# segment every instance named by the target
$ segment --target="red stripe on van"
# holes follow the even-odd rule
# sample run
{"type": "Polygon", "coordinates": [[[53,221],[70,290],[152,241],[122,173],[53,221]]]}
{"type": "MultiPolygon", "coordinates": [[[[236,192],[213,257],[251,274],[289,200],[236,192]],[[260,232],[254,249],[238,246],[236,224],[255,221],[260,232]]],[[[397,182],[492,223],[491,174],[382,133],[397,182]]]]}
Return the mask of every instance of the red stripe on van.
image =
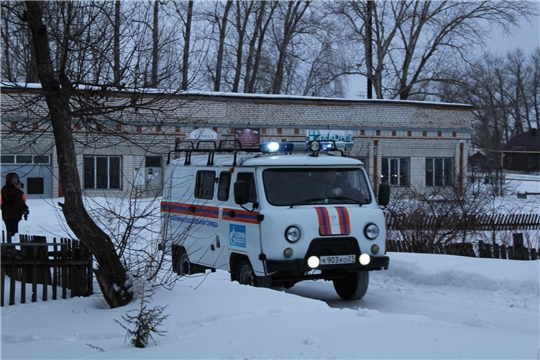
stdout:
{"type": "Polygon", "coordinates": [[[320,235],[331,235],[332,233],[330,222],[330,218],[327,209],[323,207],[315,207],[316,212],[317,211],[319,226],[319,231],[320,235]]]}
{"type": "Polygon", "coordinates": [[[348,235],[350,234],[350,220],[347,208],[338,206],[335,207],[338,213],[339,219],[340,230],[341,234],[348,235]]]}
{"type": "Polygon", "coordinates": [[[169,212],[174,213],[191,215],[219,219],[219,208],[212,206],[198,205],[190,204],[175,202],[161,202],[161,212],[169,212]]]}
{"type": "Polygon", "coordinates": [[[223,208],[222,219],[223,220],[248,223],[253,224],[259,224],[258,216],[258,212],[250,212],[248,211],[229,208],[223,208]],[[234,216],[230,216],[228,212],[234,212],[234,216]]]}

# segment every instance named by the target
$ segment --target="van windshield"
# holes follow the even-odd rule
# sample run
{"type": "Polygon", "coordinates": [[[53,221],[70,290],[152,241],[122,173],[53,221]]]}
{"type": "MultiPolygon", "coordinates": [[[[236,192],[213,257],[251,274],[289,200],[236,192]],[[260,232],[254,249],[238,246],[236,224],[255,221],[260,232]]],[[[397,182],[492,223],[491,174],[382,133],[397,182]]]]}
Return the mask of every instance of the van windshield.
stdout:
{"type": "Polygon", "coordinates": [[[268,169],[263,172],[264,189],[267,200],[270,204],[277,206],[287,206],[309,204],[348,203],[368,204],[372,202],[370,187],[364,172],[358,168],[311,168],[293,169],[285,168],[283,169],[268,169]]]}

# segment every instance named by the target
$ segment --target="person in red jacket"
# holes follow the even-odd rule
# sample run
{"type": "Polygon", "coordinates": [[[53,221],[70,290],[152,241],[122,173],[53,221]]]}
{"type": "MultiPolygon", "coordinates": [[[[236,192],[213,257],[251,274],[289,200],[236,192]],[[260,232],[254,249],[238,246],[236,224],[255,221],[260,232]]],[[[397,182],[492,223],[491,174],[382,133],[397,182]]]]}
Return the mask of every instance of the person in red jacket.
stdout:
{"type": "Polygon", "coordinates": [[[26,216],[29,214],[29,209],[25,202],[24,195],[22,190],[23,184],[20,182],[17,174],[12,172],[6,175],[6,184],[1,188],[2,206],[2,218],[5,224],[7,232],[7,241],[11,243],[11,237],[17,233],[18,233],[18,225],[23,215],[26,216]]]}

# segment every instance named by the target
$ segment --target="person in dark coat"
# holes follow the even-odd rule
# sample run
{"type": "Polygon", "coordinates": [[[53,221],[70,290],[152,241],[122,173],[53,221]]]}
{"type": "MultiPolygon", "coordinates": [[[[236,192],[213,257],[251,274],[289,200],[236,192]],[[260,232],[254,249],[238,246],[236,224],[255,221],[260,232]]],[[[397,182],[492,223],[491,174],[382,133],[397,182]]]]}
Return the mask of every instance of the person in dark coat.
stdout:
{"type": "Polygon", "coordinates": [[[23,185],[19,180],[19,176],[15,173],[11,172],[6,175],[6,184],[1,188],[2,208],[2,218],[5,224],[7,232],[7,238],[8,242],[11,242],[11,237],[17,233],[18,233],[18,225],[23,215],[28,216],[29,210],[23,198],[24,194],[22,190],[23,185]]]}

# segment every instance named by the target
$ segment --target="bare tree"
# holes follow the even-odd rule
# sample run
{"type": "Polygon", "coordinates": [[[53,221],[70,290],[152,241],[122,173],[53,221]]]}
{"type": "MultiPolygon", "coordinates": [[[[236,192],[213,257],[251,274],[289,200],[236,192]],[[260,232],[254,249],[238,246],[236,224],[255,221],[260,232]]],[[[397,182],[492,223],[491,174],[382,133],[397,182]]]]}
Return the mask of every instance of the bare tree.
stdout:
{"type": "Polygon", "coordinates": [[[228,18],[229,12],[232,6],[233,2],[229,0],[227,0],[225,6],[223,10],[223,14],[220,18],[217,11],[217,2],[216,5],[216,10],[214,15],[215,21],[218,26],[219,32],[218,31],[219,37],[216,64],[214,82],[214,91],[220,91],[221,86],[222,72],[223,60],[225,48],[225,41],[227,33],[228,18]]]}
{"type": "Polygon", "coordinates": [[[158,79],[159,47],[159,4],[160,4],[159,0],[154,0],[153,14],[152,37],[152,60],[150,81],[149,86],[152,87],[157,87],[158,83],[158,79]]]}
{"type": "Polygon", "coordinates": [[[496,2],[487,1],[469,2],[439,1],[408,1],[392,2],[378,1],[374,4],[367,2],[348,1],[335,9],[351,24],[351,30],[365,46],[365,69],[364,74],[373,84],[377,98],[390,97],[405,100],[413,96],[423,95],[424,83],[447,80],[440,77],[440,70],[450,63],[469,60],[468,50],[475,46],[481,46],[484,39],[488,38],[493,27],[499,27],[509,32],[518,25],[518,21],[523,18],[529,19],[538,12],[533,2],[506,1],[496,2]],[[371,60],[370,48],[373,48],[374,61],[371,60]]]}
{"type": "Polygon", "coordinates": [[[305,30],[302,25],[301,21],[310,5],[310,2],[306,1],[289,1],[280,6],[280,15],[282,15],[282,24],[275,22],[273,29],[275,45],[278,51],[278,55],[272,89],[272,94],[280,94],[282,90],[283,81],[286,63],[286,58],[288,54],[290,44],[294,37],[305,30]]]}
{"type": "Polygon", "coordinates": [[[185,22],[184,43],[182,73],[182,87],[181,85],[182,90],[188,90],[189,62],[190,46],[191,34],[191,30],[193,14],[193,0],[188,1],[186,21],[185,22]]]}
{"type": "Polygon", "coordinates": [[[490,151],[499,151],[508,140],[515,135],[527,131],[532,128],[538,128],[538,95],[540,91],[538,76],[540,72],[540,64],[538,60],[539,47],[529,57],[525,57],[521,50],[510,51],[504,56],[496,56],[486,53],[476,61],[460,68],[450,69],[443,74],[448,80],[431,91],[436,94],[444,101],[469,103],[474,105],[475,120],[473,126],[475,130],[473,140],[474,146],[490,151]]]}
{"type": "Polygon", "coordinates": [[[248,27],[250,18],[256,3],[254,2],[236,2],[235,11],[235,19],[234,26],[237,33],[236,56],[236,60],[234,68],[234,79],[232,85],[232,92],[238,92],[243,66],[243,61],[244,43],[246,40],[246,34],[248,27]]]}
{"type": "Polygon", "coordinates": [[[256,20],[254,28],[254,32],[249,43],[249,50],[246,60],[246,64],[244,88],[244,92],[249,93],[255,92],[257,80],[259,76],[259,72],[261,61],[263,45],[265,41],[266,34],[275,10],[277,6],[277,2],[260,1],[256,13],[256,20]]]}
{"type": "Polygon", "coordinates": [[[26,1],[28,26],[30,27],[37,60],[37,70],[45,95],[50,114],[57,149],[59,169],[65,194],[64,214],[68,224],[73,231],[79,238],[93,253],[100,267],[96,271],[96,277],[105,298],[111,307],[117,307],[127,304],[133,297],[127,281],[126,271],[121,262],[108,235],[98,227],[88,214],[83,203],[73,139],[71,128],[71,119],[69,99],[71,92],[72,86],[64,71],[60,68],[59,80],[56,79],[53,65],[51,61],[51,53],[46,26],[43,22],[42,4],[38,2],[26,1]]]}

